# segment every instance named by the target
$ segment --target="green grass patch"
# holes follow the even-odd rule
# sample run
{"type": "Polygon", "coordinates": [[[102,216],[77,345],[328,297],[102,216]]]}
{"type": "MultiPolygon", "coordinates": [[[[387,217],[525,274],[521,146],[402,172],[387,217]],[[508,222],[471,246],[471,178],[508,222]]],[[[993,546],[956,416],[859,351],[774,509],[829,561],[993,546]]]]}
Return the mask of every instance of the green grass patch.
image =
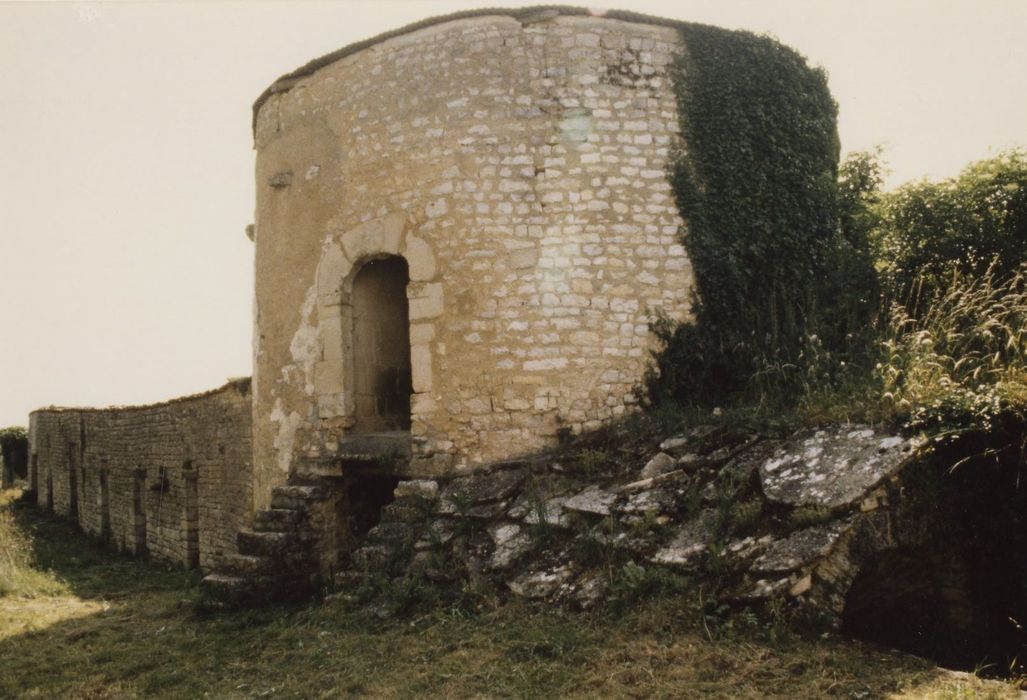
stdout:
{"type": "Polygon", "coordinates": [[[997,698],[1018,696],[1011,686],[946,673],[914,658],[829,635],[777,634],[778,622],[748,614],[727,617],[705,611],[701,590],[635,566],[619,572],[619,585],[627,604],[585,613],[515,602],[473,614],[450,606],[383,620],[370,613],[317,605],[202,616],[195,611],[196,575],[106,552],[64,523],[46,518],[32,508],[16,507],[7,493],[0,509],[0,537],[32,553],[18,566],[32,570],[29,580],[48,580],[52,588],[35,583],[25,588],[33,596],[7,595],[0,600],[0,697],[22,698],[367,697],[706,697],[711,698],[878,697],[997,698]]]}

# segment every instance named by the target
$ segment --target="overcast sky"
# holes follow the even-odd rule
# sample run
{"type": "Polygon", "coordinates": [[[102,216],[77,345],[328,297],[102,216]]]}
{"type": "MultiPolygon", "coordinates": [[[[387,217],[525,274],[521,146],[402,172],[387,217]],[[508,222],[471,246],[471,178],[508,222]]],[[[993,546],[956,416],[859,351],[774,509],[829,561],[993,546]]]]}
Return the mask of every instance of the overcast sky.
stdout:
{"type": "MultiPolygon", "coordinates": [[[[341,46],[429,16],[497,3],[381,1],[320,3],[0,3],[0,154],[0,425],[26,424],[29,410],[46,405],[102,405],[152,402],[220,386],[228,377],[250,374],[252,248],[243,231],[253,218],[254,196],[250,109],[253,101],[274,78],[341,46]]],[[[892,170],[889,186],[920,177],[949,177],[969,162],[1013,145],[1027,145],[1027,2],[1016,0],[831,1],[827,0],[623,0],[614,6],[656,15],[771,33],[829,71],[831,89],[840,106],[842,153],[882,144],[892,170]]]]}

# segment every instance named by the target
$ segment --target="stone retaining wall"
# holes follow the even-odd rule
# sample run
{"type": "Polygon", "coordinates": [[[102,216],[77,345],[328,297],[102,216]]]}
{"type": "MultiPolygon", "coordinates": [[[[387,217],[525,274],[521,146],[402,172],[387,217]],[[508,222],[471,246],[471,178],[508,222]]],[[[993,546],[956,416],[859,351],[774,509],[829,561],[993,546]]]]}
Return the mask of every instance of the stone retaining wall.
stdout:
{"type": "Polygon", "coordinates": [[[29,480],[40,506],[77,521],[84,531],[105,539],[118,549],[204,569],[217,566],[236,549],[236,533],[249,522],[252,509],[250,380],[236,380],[215,391],[149,406],[96,409],[46,408],[30,414],[29,443],[29,480]]]}

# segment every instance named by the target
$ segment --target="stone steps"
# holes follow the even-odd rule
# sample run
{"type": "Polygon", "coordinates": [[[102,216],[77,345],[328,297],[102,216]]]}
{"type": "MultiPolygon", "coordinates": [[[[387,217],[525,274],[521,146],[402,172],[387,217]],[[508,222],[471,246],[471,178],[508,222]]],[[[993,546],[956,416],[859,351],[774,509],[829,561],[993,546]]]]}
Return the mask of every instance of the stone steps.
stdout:
{"type": "Polygon", "coordinates": [[[278,561],[270,557],[255,555],[233,554],[226,557],[224,568],[226,574],[241,576],[262,576],[274,573],[280,565],[278,561]]]}
{"type": "Polygon", "coordinates": [[[318,566],[314,545],[317,538],[309,524],[308,509],[329,496],[326,488],[317,484],[295,483],[276,487],[272,490],[271,507],[255,512],[252,527],[240,530],[236,537],[238,552],[227,557],[221,570],[204,578],[201,583],[205,607],[212,610],[241,608],[310,597],[314,593],[318,566]]]}
{"type": "Polygon", "coordinates": [[[255,602],[257,584],[254,578],[246,576],[239,576],[222,573],[214,573],[206,576],[201,580],[200,585],[203,607],[209,610],[217,610],[243,606],[255,602]]]}
{"type": "Polygon", "coordinates": [[[272,490],[271,509],[305,510],[308,504],[323,499],[326,495],[324,487],[314,485],[284,485],[276,487],[272,490]]]}
{"type": "Polygon", "coordinates": [[[276,558],[293,558],[306,553],[308,538],[295,532],[259,531],[248,529],[237,532],[237,546],[240,553],[246,555],[252,555],[276,558]]]}
{"type": "Polygon", "coordinates": [[[295,532],[305,521],[304,511],[292,509],[272,508],[258,511],[255,513],[252,530],[262,532],[295,532]]]}

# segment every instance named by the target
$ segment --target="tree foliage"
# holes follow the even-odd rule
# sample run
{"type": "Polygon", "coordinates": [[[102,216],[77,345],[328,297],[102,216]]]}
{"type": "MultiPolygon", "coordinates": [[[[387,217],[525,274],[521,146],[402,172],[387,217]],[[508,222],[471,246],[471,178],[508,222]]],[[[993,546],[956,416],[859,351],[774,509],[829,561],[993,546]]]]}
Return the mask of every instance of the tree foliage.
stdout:
{"type": "Polygon", "coordinates": [[[4,454],[8,454],[12,449],[19,449],[23,446],[27,446],[27,430],[23,427],[15,426],[0,429],[0,449],[4,454]]]}
{"type": "Polygon", "coordinates": [[[918,315],[931,298],[944,293],[954,272],[980,278],[990,267],[993,277],[1001,278],[1010,274],[1027,258],[1027,152],[1014,150],[970,165],[958,177],[939,182],[922,181],[908,184],[882,197],[877,207],[878,224],[873,236],[882,282],[890,297],[905,304],[910,313],[918,315]]]}

